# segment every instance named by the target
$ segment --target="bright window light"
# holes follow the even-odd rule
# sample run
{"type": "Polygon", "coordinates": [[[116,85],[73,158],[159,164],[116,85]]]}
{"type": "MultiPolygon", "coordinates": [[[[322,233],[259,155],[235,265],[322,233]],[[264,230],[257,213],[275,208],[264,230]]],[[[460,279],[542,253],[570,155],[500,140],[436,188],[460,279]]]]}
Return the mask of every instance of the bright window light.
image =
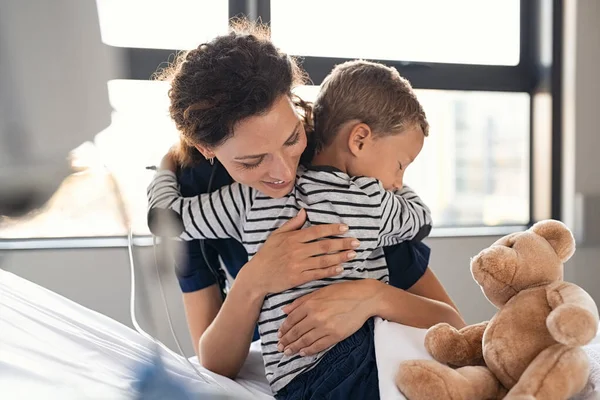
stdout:
{"type": "Polygon", "coordinates": [[[228,2],[221,0],[215,1],[209,0],[97,0],[97,4],[102,38],[103,42],[109,45],[120,47],[149,48],[185,50],[196,48],[200,44],[228,31],[228,2]]]}
{"type": "Polygon", "coordinates": [[[293,55],[432,62],[497,65],[515,65],[519,64],[520,42],[520,0],[373,0],[356,2],[344,0],[304,0],[300,2],[271,0],[272,37],[275,43],[287,52],[293,55]]]}

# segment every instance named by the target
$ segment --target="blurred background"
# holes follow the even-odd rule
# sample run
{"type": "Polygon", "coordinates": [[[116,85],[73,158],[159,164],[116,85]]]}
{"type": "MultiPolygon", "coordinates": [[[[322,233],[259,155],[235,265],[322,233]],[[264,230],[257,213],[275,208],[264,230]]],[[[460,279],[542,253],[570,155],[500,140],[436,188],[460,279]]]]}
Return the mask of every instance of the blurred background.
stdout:
{"type": "MultiPolygon", "coordinates": [[[[414,85],[432,126],[422,154],[407,172],[406,182],[416,190],[432,209],[435,227],[427,242],[432,248],[431,266],[470,323],[486,319],[492,311],[469,274],[469,259],[504,234],[525,229],[539,219],[556,218],[568,224],[577,235],[579,249],[566,270],[567,279],[580,285],[600,301],[600,217],[596,212],[600,202],[600,134],[600,78],[596,70],[600,60],[600,2],[596,0],[394,0],[346,1],[216,0],[96,0],[100,33],[106,54],[116,66],[106,81],[112,111],[110,125],[74,148],[70,158],[73,172],[44,207],[21,217],[0,217],[0,266],[130,326],[127,305],[129,290],[125,212],[133,227],[139,269],[151,265],[151,240],[146,223],[146,187],[154,173],[145,168],[156,163],[177,138],[177,132],[168,115],[167,84],[152,79],[156,70],[173,60],[177,51],[189,49],[227,31],[229,18],[244,15],[270,24],[274,42],[285,51],[300,58],[314,85],[298,88],[298,95],[312,101],[324,76],[338,63],[355,58],[377,60],[395,68],[414,85]]],[[[168,284],[167,293],[179,335],[188,335],[178,288],[173,278],[168,284]]],[[[24,47],[35,38],[35,26],[31,25],[32,35],[16,38],[24,47]]],[[[160,339],[171,345],[170,337],[160,339]]],[[[40,74],[48,73],[40,64],[40,74]]]]}

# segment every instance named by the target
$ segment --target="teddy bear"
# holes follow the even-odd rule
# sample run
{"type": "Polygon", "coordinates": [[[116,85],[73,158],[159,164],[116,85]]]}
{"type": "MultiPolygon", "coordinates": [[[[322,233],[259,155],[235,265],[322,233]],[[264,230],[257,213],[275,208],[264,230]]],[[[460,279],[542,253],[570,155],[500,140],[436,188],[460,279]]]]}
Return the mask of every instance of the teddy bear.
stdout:
{"type": "Polygon", "coordinates": [[[396,385],[409,400],[429,399],[476,400],[490,399],[565,400],[584,389],[589,373],[588,359],[582,348],[594,338],[597,332],[599,319],[597,306],[589,294],[577,285],[563,281],[563,265],[575,252],[575,241],[571,232],[563,223],[555,220],[546,220],[537,223],[528,230],[503,237],[471,260],[471,272],[486,298],[499,310],[489,321],[468,326],[458,330],[444,322],[430,328],[425,337],[425,347],[434,360],[412,360],[401,363],[396,379],[396,385]]]}

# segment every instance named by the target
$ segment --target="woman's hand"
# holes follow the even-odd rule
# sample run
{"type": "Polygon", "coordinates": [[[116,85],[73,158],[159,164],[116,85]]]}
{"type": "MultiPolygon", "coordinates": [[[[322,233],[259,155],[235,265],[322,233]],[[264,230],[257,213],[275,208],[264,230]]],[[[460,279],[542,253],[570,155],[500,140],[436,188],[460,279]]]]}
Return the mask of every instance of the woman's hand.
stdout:
{"type": "Polygon", "coordinates": [[[339,225],[321,225],[299,230],[306,220],[306,212],[302,210],[297,215],[272,234],[258,252],[240,271],[235,280],[229,293],[216,317],[200,338],[199,351],[203,366],[213,372],[233,378],[237,375],[247,356],[254,329],[266,294],[280,292],[310,281],[333,276],[339,274],[338,266],[353,256],[352,248],[359,245],[351,238],[329,239],[313,242],[317,239],[338,235],[347,231],[347,227],[339,225]]]}
{"type": "Polygon", "coordinates": [[[360,243],[355,238],[347,238],[316,240],[332,236],[340,235],[348,231],[348,226],[341,224],[321,225],[300,229],[306,220],[306,211],[301,209],[296,216],[271,234],[265,243],[257,253],[240,272],[248,280],[252,280],[252,286],[263,296],[272,293],[278,293],[314,280],[335,276],[342,272],[341,264],[355,257],[356,253],[352,250],[358,247],[360,243]]]}
{"type": "Polygon", "coordinates": [[[288,355],[299,353],[303,356],[313,355],[334,345],[345,339],[357,331],[374,314],[372,305],[369,299],[373,298],[379,282],[371,279],[338,283],[320,289],[302,297],[282,309],[288,315],[280,328],[280,340],[278,349],[288,355]]]}

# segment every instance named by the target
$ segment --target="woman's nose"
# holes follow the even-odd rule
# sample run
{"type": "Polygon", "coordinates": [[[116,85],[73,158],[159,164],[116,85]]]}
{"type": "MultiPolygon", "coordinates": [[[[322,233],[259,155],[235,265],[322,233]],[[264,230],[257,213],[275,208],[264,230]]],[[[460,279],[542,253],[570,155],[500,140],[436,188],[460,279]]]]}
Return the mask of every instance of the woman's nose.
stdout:
{"type": "Polygon", "coordinates": [[[293,160],[288,157],[284,155],[280,155],[275,158],[272,168],[271,175],[275,179],[286,181],[290,181],[294,179],[296,174],[296,165],[293,160]]]}

